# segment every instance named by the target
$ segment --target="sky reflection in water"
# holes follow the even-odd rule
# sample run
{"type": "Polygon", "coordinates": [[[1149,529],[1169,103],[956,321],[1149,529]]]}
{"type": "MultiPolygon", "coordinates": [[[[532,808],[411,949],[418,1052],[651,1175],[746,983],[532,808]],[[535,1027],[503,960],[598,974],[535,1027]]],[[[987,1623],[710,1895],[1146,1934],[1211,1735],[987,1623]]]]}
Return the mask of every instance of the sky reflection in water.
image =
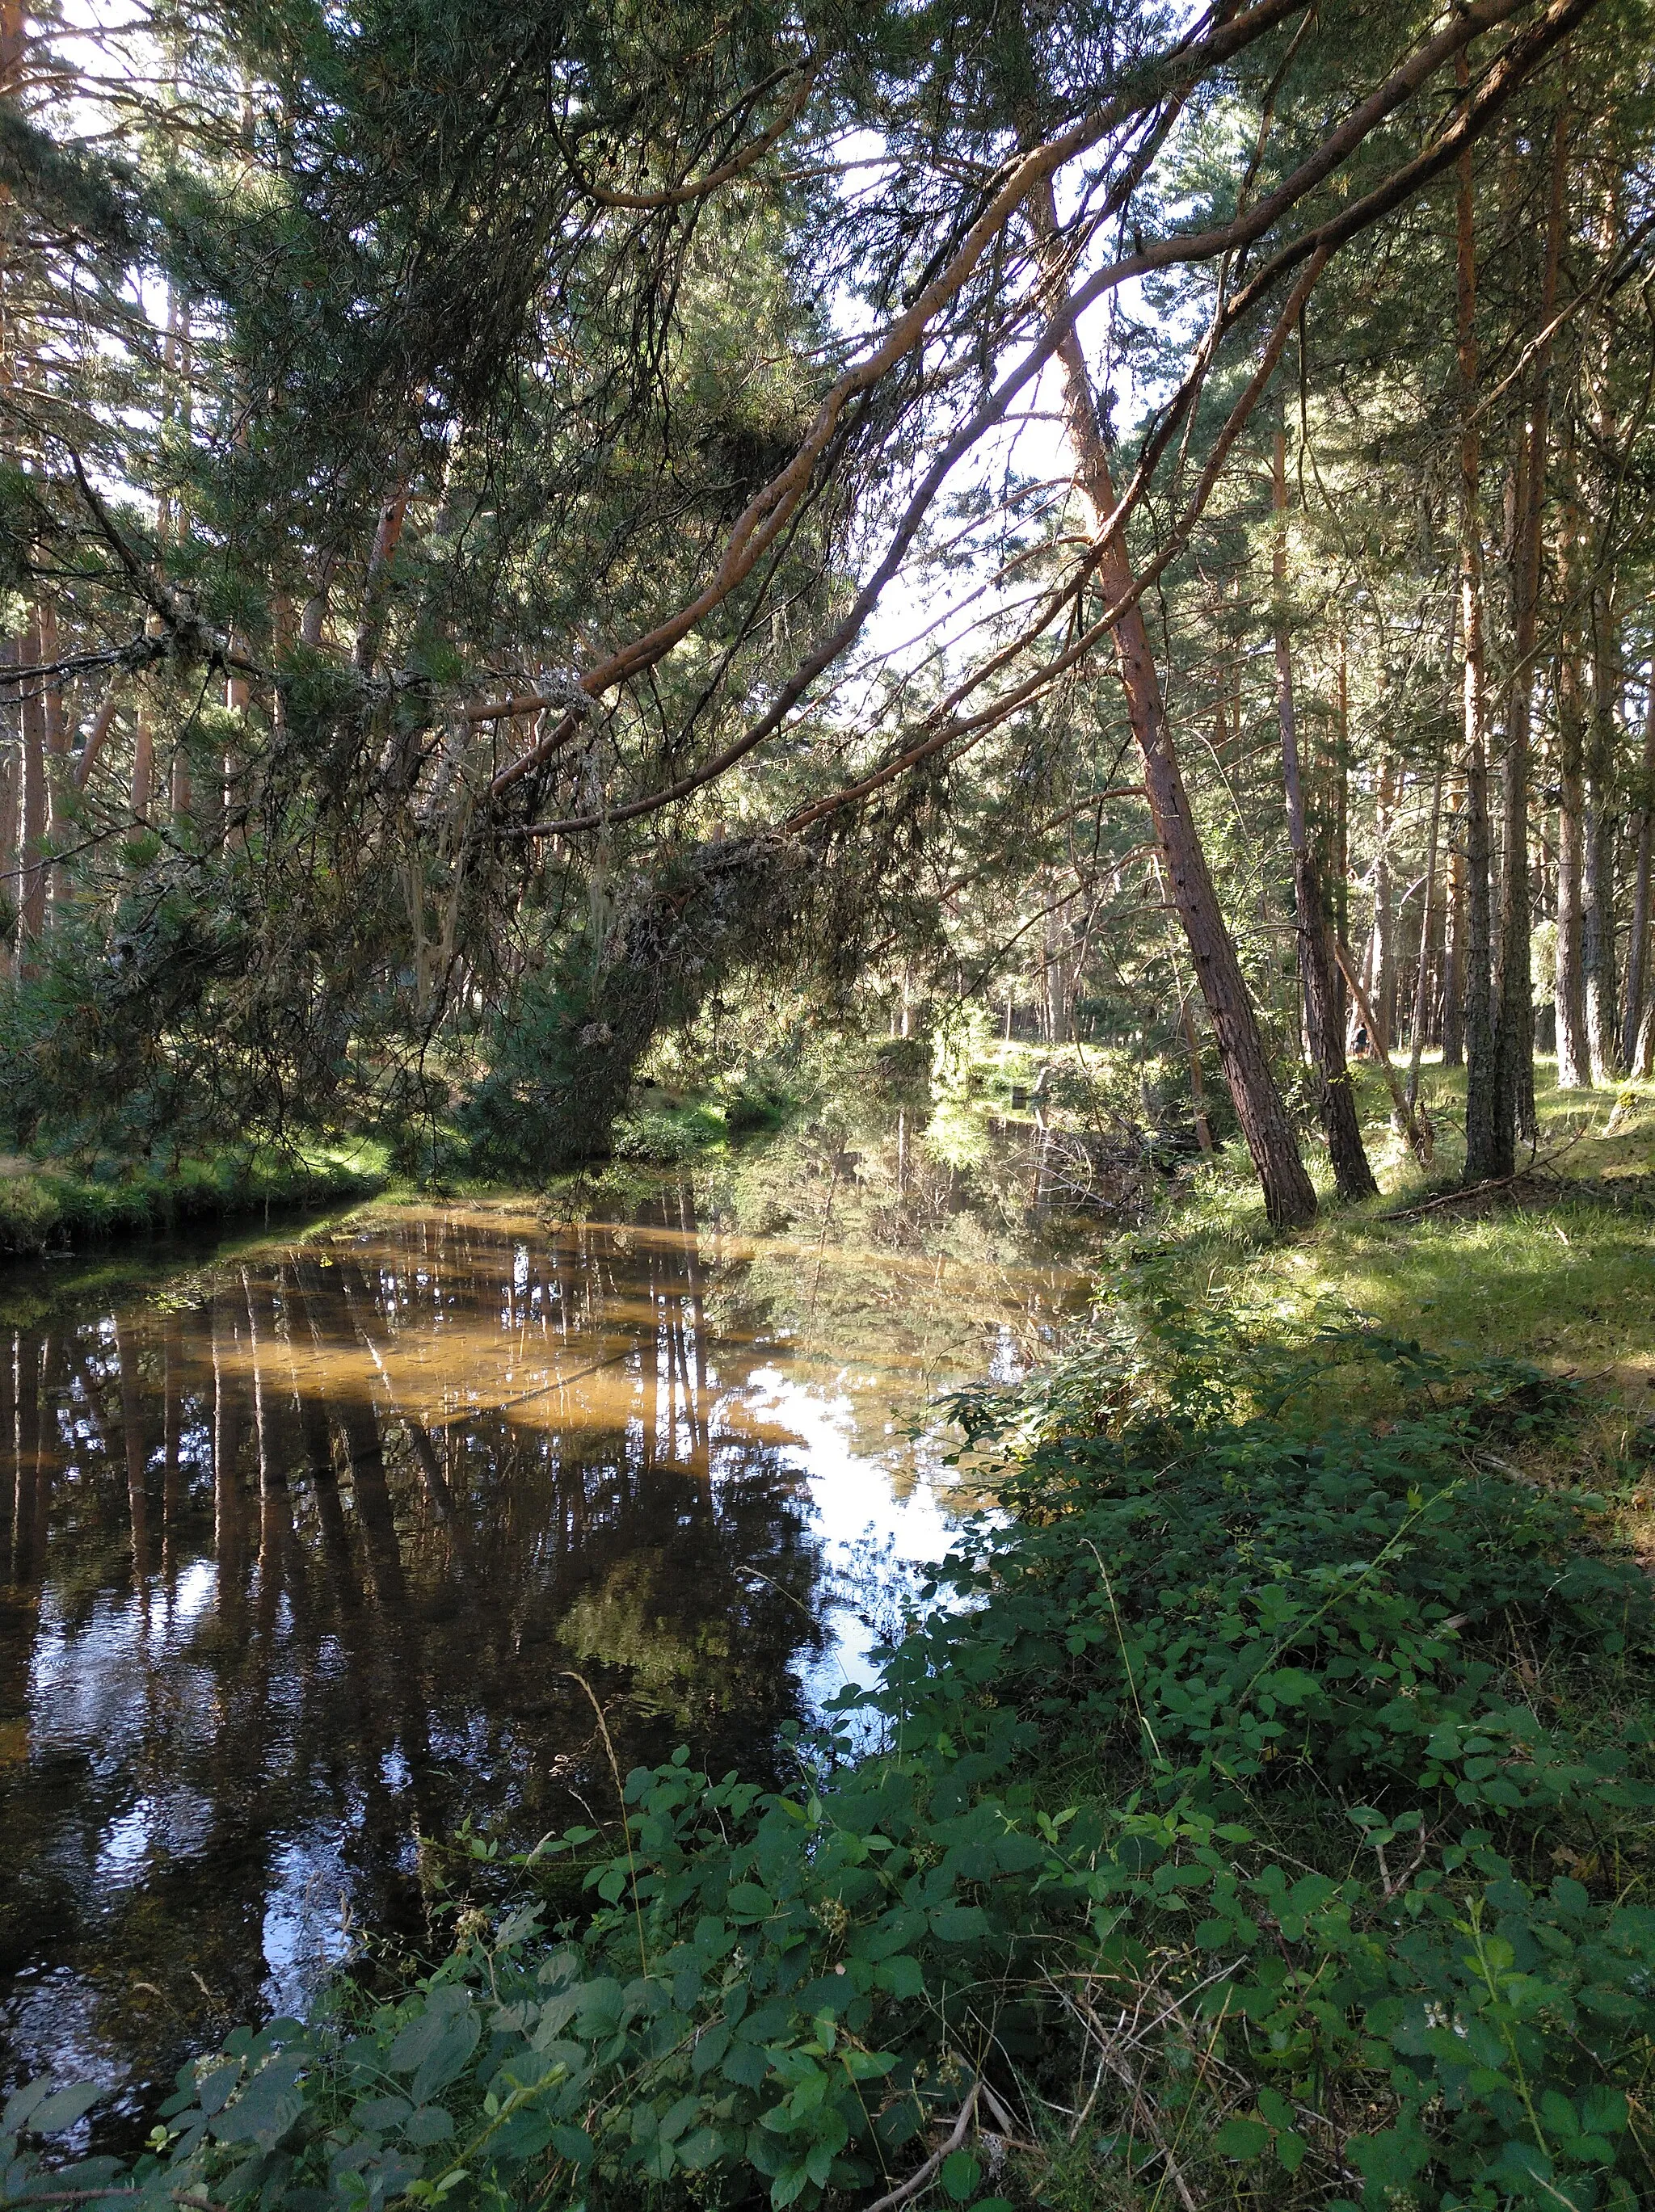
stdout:
{"type": "Polygon", "coordinates": [[[881,1245],[879,1221],[827,1187],[770,1194],[755,1232],[715,1183],[670,1175],[605,1219],[557,1225],[511,1205],[373,1208],[345,1223],[183,1262],[165,1254],[121,1295],[64,1293],[46,1268],[15,1277],[0,1366],[0,2088],[45,2069],[125,2082],[134,2113],[184,2054],[260,2010],[300,2008],[362,1924],[421,1936],[420,1838],[447,1836],[465,1813],[524,1842],[571,1820],[611,1815],[613,1791],[577,1668],[603,1700],[623,1767],[687,1742],[716,1770],[767,1771],[779,1728],[865,1668],[872,1632],[848,1597],[843,1569],[870,1534],[900,1559],[934,1557],[946,1540],[937,1443],[902,1432],[937,1388],[1024,1358],[1076,1294],[1063,1268],[949,1255],[948,1206],[881,1245]]]}

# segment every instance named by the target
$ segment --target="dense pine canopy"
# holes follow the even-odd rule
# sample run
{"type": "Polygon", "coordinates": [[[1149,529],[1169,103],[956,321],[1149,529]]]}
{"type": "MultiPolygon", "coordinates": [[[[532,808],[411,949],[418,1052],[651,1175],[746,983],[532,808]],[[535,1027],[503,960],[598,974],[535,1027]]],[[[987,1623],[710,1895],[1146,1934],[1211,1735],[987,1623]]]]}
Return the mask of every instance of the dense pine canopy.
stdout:
{"type": "Polygon", "coordinates": [[[1500,1178],[1530,1132],[1536,1045],[1580,1085],[1650,1070],[1655,1040],[1648,942],[1655,732],[1649,525],[1655,325],[1651,24],[1644,0],[1221,0],[1208,8],[1122,0],[521,6],[457,0],[18,7],[0,6],[0,872],[7,889],[0,1055],[12,1141],[125,1161],[222,1140],[374,1127],[405,1162],[532,1174],[598,1151],[650,1053],[706,1035],[774,1052],[794,1027],[968,1018],[1116,1042],[1226,1091],[1276,1220],[1308,1218],[1318,1146],[1347,1197],[1372,1189],[1346,1063],[1357,1043],[1468,1063],[1467,1176],[1500,1178]]]}

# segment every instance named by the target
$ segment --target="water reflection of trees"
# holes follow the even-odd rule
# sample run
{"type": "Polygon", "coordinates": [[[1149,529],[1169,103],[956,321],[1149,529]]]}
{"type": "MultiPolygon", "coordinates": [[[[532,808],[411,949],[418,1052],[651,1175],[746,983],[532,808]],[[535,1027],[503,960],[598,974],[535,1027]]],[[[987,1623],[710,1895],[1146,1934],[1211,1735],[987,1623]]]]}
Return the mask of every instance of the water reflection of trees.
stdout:
{"type": "Polygon", "coordinates": [[[797,1669],[820,1642],[812,1613],[818,1565],[786,1442],[753,1430],[739,1405],[757,1350],[730,1332],[713,1341],[688,1188],[655,1194],[626,1231],[573,1227],[550,1237],[499,1213],[380,1215],[368,1231],[306,1242],[219,1272],[195,1303],[138,1306],[14,1331],[0,1370],[0,1563],[9,1583],[0,1627],[0,1849],[11,1872],[0,1921],[10,2069],[139,2050],[166,2058],[273,1995],[291,1996],[348,1899],[359,1918],[417,1929],[419,1837],[444,1834],[464,1811],[524,1836],[614,1803],[577,1668],[605,1703],[622,1764],[658,1757],[686,1737],[713,1762],[752,1768],[798,1702],[797,1669]]]}
{"type": "Polygon", "coordinates": [[[873,1098],[863,1106],[843,1098],[819,1121],[801,1125],[706,1176],[703,1210],[716,1223],[721,1249],[745,1248],[751,1263],[721,1275],[712,1291],[715,1328],[763,1336],[784,1352],[790,1371],[831,1390],[845,1413],[859,1452],[884,1464],[900,1487],[938,1470],[937,1394],[991,1372],[1010,1375],[1048,1354],[1089,1295],[1080,1268],[1097,1247],[1097,1226],[1057,1209],[1045,1131],[1031,1128],[995,1129],[975,1115],[939,1115],[926,1121],[873,1098]]]}

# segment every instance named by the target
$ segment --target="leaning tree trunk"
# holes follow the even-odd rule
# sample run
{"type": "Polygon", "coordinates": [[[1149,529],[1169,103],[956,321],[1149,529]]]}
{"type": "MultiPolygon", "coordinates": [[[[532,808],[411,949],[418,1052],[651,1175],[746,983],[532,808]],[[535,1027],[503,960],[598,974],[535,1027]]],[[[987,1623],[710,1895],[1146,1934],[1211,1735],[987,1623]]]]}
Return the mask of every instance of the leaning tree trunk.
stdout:
{"type": "Polygon", "coordinates": [[[1278,710],[1290,845],[1293,861],[1299,969],[1304,994],[1305,1028],[1317,1079],[1317,1109],[1340,1194],[1348,1200],[1376,1195],[1378,1186],[1366,1153],[1344,1047],[1342,1011],[1331,970],[1327,919],[1316,866],[1309,846],[1296,731],[1291,651],[1284,601],[1287,568],[1285,436],[1279,426],[1275,439],[1274,502],[1278,519],[1272,563],[1276,595],[1275,649],[1278,710]]]}
{"type": "MultiPolygon", "coordinates": [[[[1281,1227],[1306,1224],[1316,1216],[1316,1196],[1281,1097],[1234,945],[1219,904],[1182,777],[1141,606],[1135,604],[1114,627],[1117,665],[1131,727],[1142,758],[1147,793],[1175,908],[1183,926],[1238,1117],[1260,1180],[1270,1222],[1281,1227]]],[[[1114,509],[1115,491],[1087,365],[1078,335],[1071,326],[1058,350],[1065,423],[1074,459],[1076,484],[1093,517],[1094,531],[1114,509]]],[[[1098,581],[1108,604],[1129,595],[1134,582],[1123,530],[1117,528],[1098,550],[1098,581]]],[[[1043,245],[1054,240],[1057,224],[1049,182],[1031,196],[1030,212],[1043,245]]]]}

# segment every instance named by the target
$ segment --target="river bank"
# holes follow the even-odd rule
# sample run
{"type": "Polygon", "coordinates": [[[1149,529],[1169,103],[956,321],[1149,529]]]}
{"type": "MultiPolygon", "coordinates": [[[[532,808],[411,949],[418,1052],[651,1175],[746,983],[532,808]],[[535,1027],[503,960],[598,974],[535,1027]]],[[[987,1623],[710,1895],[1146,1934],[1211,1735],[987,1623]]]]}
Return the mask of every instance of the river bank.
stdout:
{"type": "MultiPolygon", "coordinates": [[[[972,1476],[1001,1510],[961,1528],[931,1585],[887,1608],[883,1674],[843,1692],[855,1735],[824,1716],[769,1777],[599,1738],[585,1820],[525,1851],[483,1827],[424,1856],[425,1935],[405,1948],[368,1946],[307,2027],[274,2021],[182,2075],[143,2187],[295,2208],[368,2201],[865,2206],[878,2198],[1013,2207],[1634,2207],[1655,2186],[1649,2104],[1655,2075],[1655,1636],[1646,1567],[1655,1439],[1644,1405],[1654,1334],[1646,1102],[1544,1100],[1545,1115],[1597,1118],[1519,1188],[1451,1201],[1395,1159],[1386,1197],[1293,1239],[1268,1238],[1220,1163],[1182,1176],[1176,1201],[1090,1238],[1103,1294],[1088,1331],[1025,1377],[993,1376],[957,1400],[972,1476]]],[[[801,1203],[797,1157],[778,1147],[745,1201],[776,1236],[775,1279],[812,1311],[835,1203],[859,1205],[859,1237],[923,1146],[852,1156],[843,1133],[822,1149],[824,1188],[801,1203]]],[[[856,1266],[842,1281],[845,1312],[888,1314],[890,1291],[856,1266]]],[[[15,2191],[113,2184],[113,2167],[15,2181],[15,2191]]],[[[934,1141],[956,1161],[977,1140],[945,1115],[934,1141]]],[[[1014,1175],[990,1185],[1002,1205],[1038,1186],[1014,1175]]],[[[921,1243],[902,1263],[911,1280],[936,1266],[921,1243]]]]}
{"type": "MultiPolygon", "coordinates": [[[[411,1984],[380,1971],[340,1984],[308,2027],[277,2021],[185,2073],[140,2180],[151,2192],[290,2206],[395,2199],[462,2203],[864,2205],[891,2193],[998,2209],[1033,2204],[1321,2206],[1636,2205],[1651,2185],[1646,2101],[1655,2050],[1655,1912],[1649,1908],[1652,1617],[1646,1577],[1603,1535],[1601,1498],[1573,1481],[1576,1396],[1531,1367],[1440,1361],[1369,1330],[1304,1345],[1246,1343],[1166,1315],[1046,1378],[1037,1407],[1015,1391],[981,1394],[963,1412],[1013,1516],[967,1528],[936,1583],[950,1597],[891,1647],[873,1699],[885,1735],[871,1752],[827,1731],[800,1741],[795,1778],[773,1791],[673,1759],[613,1774],[593,1820],[511,1859],[480,1835],[429,1875],[449,1952],[411,1984]]],[[[93,2188],[115,2175],[82,2166],[38,2186],[93,2188]]]]}
{"type": "Polygon", "coordinates": [[[0,1156],[0,1257],[17,1258],[210,1221],[228,1220],[279,1210],[349,1203],[383,1188],[388,1177],[373,1147],[357,1145],[336,1150],[309,1145],[290,1150],[230,1148],[208,1158],[186,1158],[167,1168],[99,1172],[17,1154],[0,1156]]]}
{"type": "Polygon", "coordinates": [[[468,1820],[510,1850],[575,1818],[608,1779],[578,1671],[605,1701],[611,1738],[628,1764],[663,1759],[680,1741],[774,1782],[782,1725],[807,1721],[867,1646],[889,1592],[946,1541],[935,1392],[1033,1359],[1078,1311],[1084,1287],[1050,1243],[1061,1224],[1008,1230],[1000,1202],[1025,1179],[1022,1145],[969,1176],[922,1157],[898,1132],[863,1133],[860,1180],[846,1171],[839,1128],[684,1170],[624,1162],[557,1192],[434,1199],[407,1192],[301,1221],[133,1240],[7,1267],[0,1310],[0,2097],[40,2072],[90,2068],[112,2094],[94,2116],[105,2147],[130,2147],[179,2059],[262,2009],[302,2010],[368,1927],[377,1942],[427,1948],[426,1872],[468,1820]]]}

